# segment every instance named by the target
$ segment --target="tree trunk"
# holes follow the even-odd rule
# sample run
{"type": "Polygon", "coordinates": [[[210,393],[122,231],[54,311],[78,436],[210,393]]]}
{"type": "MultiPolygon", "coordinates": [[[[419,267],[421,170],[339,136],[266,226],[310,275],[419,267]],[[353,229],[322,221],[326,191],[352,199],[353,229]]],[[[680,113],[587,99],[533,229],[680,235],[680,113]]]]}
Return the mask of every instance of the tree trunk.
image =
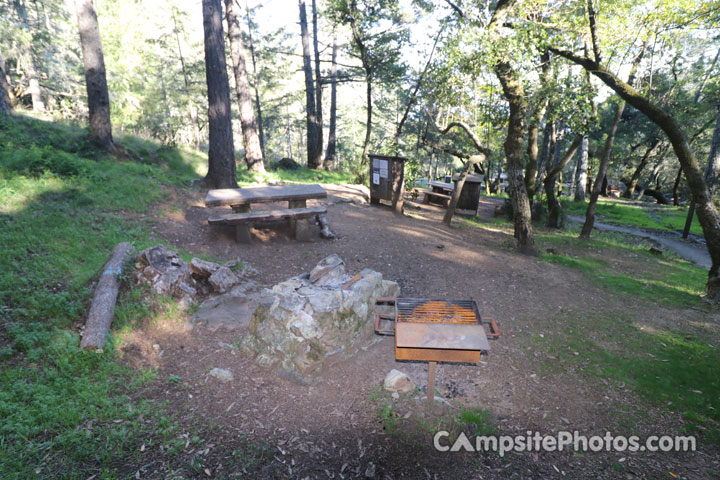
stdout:
{"type": "Polygon", "coordinates": [[[357,10],[357,6],[355,2],[350,2],[350,24],[353,36],[353,40],[358,48],[366,79],[366,130],[361,159],[361,165],[366,165],[368,160],[369,147],[372,125],[372,78],[373,70],[368,57],[366,46],[359,31],[356,20],[357,10]]]}
{"type": "Polygon", "coordinates": [[[564,155],[553,168],[549,170],[546,177],[543,182],[547,198],[549,212],[548,217],[547,226],[551,228],[560,228],[561,206],[555,195],[555,184],[558,173],[559,175],[575,154],[583,141],[583,135],[576,134],[574,139],[570,146],[564,155]]]}
{"type": "Polygon", "coordinates": [[[89,119],[92,141],[98,145],[111,151],[116,151],[113,141],[110,114],[110,103],[100,33],[95,9],[92,0],[75,0],[75,4],[78,23],[81,47],[85,74],[89,113],[89,119]]]}
{"type": "MultiPolygon", "coordinates": [[[[711,146],[704,174],[706,183],[709,190],[711,199],[713,198],[718,182],[718,177],[720,170],[720,110],[718,110],[718,115],[712,138],[711,146]]],[[[685,226],[683,230],[683,239],[688,237],[695,209],[694,203],[690,201],[690,205],[685,226]]],[[[715,59],[717,62],[717,55],[715,59]]],[[[720,55],[720,50],[718,54],[720,55]]]]}
{"type": "Polygon", "coordinates": [[[443,223],[450,225],[465,182],[468,175],[473,166],[484,161],[486,157],[485,154],[471,155],[466,162],[460,174],[454,189],[447,209],[443,219],[443,223]]]}
{"type": "Polygon", "coordinates": [[[707,291],[707,298],[713,302],[720,302],[720,214],[713,204],[712,197],[696,159],[690,147],[686,136],[674,117],[668,114],[652,102],[647,99],[630,85],[622,81],[597,62],[577,56],[569,52],[553,50],[564,57],[582,66],[602,80],[609,87],[634,107],[644,114],[664,131],[671,143],[682,168],[692,195],[692,200],[696,207],[699,220],[701,224],[712,264],[708,274],[707,291]]]}
{"type": "Polygon", "coordinates": [[[539,184],[542,184],[546,171],[552,167],[552,163],[554,159],[557,141],[557,130],[555,122],[549,120],[546,124],[544,131],[543,145],[538,163],[538,169],[537,179],[535,182],[535,190],[537,190],[539,184]]]}
{"type": "Polygon", "coordinates": [[[252,33],[252,23],[250,17],[248,4],[246,0],[246,17],[248,25],[248,34],[249,46],[253,67],[253,74],[255,98],[255,104],[257,115],[257,123],[259,136],[260,146],[263,158],[265,158],[265,137],[262,112],[259,91],[259,76],[257,71],[257,67],[254,44],[252,33]]]}
{"type": "Polygon", "coordinates": [[[1,53],[0,51],[0,115],[12,114],[13,108],[9,94],[10,89],[5,71],[5,63],[1,53]]]}
{"type": "MultiPolygon", "coordinates": [[[[679,188],[681,183],[682,177],[682,166],[678,170],[673,186],[673,206],[679,206],[679,188]]],[[[659,189],[657,184],[655,189],[659,189]]],[[[646,193],[647,195],[647,190],[646,193]]]]}
{"type": "Polygon", "coordinates": [[[654,150],[659,143],[659,138],[658,140],[654,140],[652,144],[648,147],[642,157],[640,162],[634,171],[630,179],[626,184],[626,190],[623,196],[626,198],[632,198],[633,195],[637,186],[638,181],[641,175],[649,160],[650,153],[654,150]]]}
{"type": "Polygon", "coordinates": [[[241,126],[244,142],[246,163],[249,170],[253,172],[264,173],[265,171],[262,154],[252,102],[252,96],[248,79],[242,41],[242,33],[238,16],[235,10],[234,0],[225,0],[228,29],[228,34],[231,50],[231,55],[241,122],[241,126]]]}
{"type": "MultiPolygon", "coordinates": [[[[33,108],[33,112],[44,112],[45,106],[43,101],[38,77],[36,60],[32,50],[32,44],[21,49],[26,57],[27,61],[23,63],[23,69],[28,79],[28,88],[26,93],[30,93],[33,108]]],[[[28,36],[32,38],[32,34],[26,6],[24,1],[20,0],[14,0],[15,8],[23,28],[28,36]]]]}
{"type": "Polygon", "coordinates": [[[503,87],[504,96],[508,100],[510,113],[509,114],[508,131],[504,146],[507,164],[508,181],[509,191],[512,203],[514,216],[514,234],[519,250],[526,253],[534,252],[534,236],[531,221],[531,212],[529,200],[525,186],[522,161],[523,153],[524,118],[527,107],[524,98],[524,92],[515,72],[508,62],[498,62],[494,68],[495,73],[503,87]]]}
{"type": "Polygon", "coordinates": [[[209,141],[209,165],[208,172],[205,178],[206,185],[211,188],[232,188],[237,187],[236,167],[234,155],[234,146],[231,119],[230,95],[225,56],[225,51],[220,0],[202,0],[206,80],[208,97],[209,141]]]}
{"type": "Polygon", "coordinates": [[[315,67],[316,95],[316,116],[318,136],[318,168],[322,167],[324,162],[322,157],[323,153],[324,139],[323,123],[322,90],[322,81],[320,64],[318,19],[316,0],[312,0],[313,43],[315,67]]]}
{"type": "Polygon", "coordinates": [[[299,13],[303,54],[303,68],[305,80],[306,104],[307,166],[311,169],[316,169],[321,166],[322,144],[318,145],[319,134],[315,92],[312,67],[309,35],[306,12],[305,0],[299,0],[299,13]]]}
{"type": "Polygon", "coordinates": [[[586,212],[586,219],[580,234],[580,238],[588,239],[591,235],[595,219],[595,214],[596,204],[601,192],[609,163],[612,148],[618,125],[625,107],[625,100],[620,100],[616,107],[616,111],[611,124],[601,156],[597,174],[591,193],[590,200],[586,212]]]}
{"type": "Polygon", "coordinates": [[[332,64],[331,69],[331,92],[330,115],[329,125],[328,142],[325,157],[325,163],[328,168],[334,165],[336,161],[336,139],[337,117],[337,51],[338,53],[337,38],[335,32],[333,32],[332,64]]]}
{"type": "MultiPolygon", "coordinates": [[[[549,103],[545,95],[541,95],[538,99],[538,103],[530,118],[528,126],[527,164],[525,170],[525,184],[529,200],[532,201],[536,191],[536,183],[538,172],[538,149],[539,127],[543,120],[549,103]]],[[[550,79],[550,57],[549,52],[545,51],[540,58],[542,63],[541,70],[541,80],[545,85],[550,79]]]]}

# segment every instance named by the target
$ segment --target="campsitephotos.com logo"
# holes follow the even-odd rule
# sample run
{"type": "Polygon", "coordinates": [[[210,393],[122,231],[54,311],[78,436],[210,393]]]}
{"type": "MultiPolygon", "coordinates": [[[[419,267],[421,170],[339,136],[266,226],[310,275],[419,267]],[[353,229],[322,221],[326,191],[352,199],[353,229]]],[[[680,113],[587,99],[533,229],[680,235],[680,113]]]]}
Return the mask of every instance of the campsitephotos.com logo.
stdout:
{"type": "Polygon", "coordinates": [[[460,433],[456,438],[452,439],[448,431],[439,431],[434,436],[433,442],[435,449],[441,452],[497,452],[501,457],[510,452],[550,452],[568,450],[583,452],[613,451],[618,452],[645,452],[696,451],[696,438],[692,436],[671,436],[667,435],[657,436],[648,436],[643,440],[638,436],[614,436],[611,432],[607,432],[603,435],[586,436],[577,431],[560,431],[552,435],[544,435],[539,432],[527,431],[525,435],[484,435],[475,437],[474,442],[464,433],[460,433]]]}

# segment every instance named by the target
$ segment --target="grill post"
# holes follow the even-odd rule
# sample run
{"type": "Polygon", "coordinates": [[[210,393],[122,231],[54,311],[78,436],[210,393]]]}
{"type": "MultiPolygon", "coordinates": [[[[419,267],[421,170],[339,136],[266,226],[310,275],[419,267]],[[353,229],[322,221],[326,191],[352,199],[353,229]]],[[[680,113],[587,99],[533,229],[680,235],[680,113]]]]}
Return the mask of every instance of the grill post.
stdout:
{"type": "Polygon", "coordinates": [[[429,411],[432,411],[434,401],[435,385],[436,367],[438,363],[434,361],[430,361],[429,364],[428,376],[427,393],[427,406],[429,411]]]}

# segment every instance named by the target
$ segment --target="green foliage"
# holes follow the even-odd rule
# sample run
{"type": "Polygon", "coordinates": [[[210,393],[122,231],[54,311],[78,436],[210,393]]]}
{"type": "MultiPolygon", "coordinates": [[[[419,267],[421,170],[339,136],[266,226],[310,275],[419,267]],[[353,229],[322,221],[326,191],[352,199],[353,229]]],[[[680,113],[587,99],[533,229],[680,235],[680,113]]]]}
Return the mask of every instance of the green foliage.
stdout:
{"type": "Polygon", "coordinates": [[[316,183],[353,183],[353,178],[351,173],[338,171],[312,170],[304,167],[294,170],[284,170],[280,169],[267,171],[264,173],[256,173],[248,171],[245,167],[240,167],[237,172],[238,182],[241,186],[245,186],[256,183],[268,183],[286,181],[309,184],[316,183]]]}
{"type": "MultiPolygon", "coordinates": [[[[145,226],[113,212],[144,211],[162,195],[164,186],[192,177],[187,168],[174,169],[160,157],[176,154],[155,147],[156,158],[143,151],[143,163],[121,162],[91,148],[83,140],[84,131],[19,117],[0,121],[0,186],[0,243],[3,247],[0,263],[0,355],[3,361],[0,371],[0,468],[3,478],[26,478],[102,474],[112,476],[118,461],[136,451],[143,438],[161,434],[172,426],[159,426],[157,432],[138,416],[151,414],[156,409],[128,398],[128,385],[140,385],[153,380],[152,370],[134,374],[117,363],[110,338],[104,354],[80,350],[75,324],[82,317],[91,293],[88,285],[107,260],[110,251],[119,241],[130,241],[140,249],[152,243],[145,226]]],[[[141,293],[131,290],[119,302],[117,328],[149,313],[141,303],[141,293]]]]}
{"type": "Polygon", "coordinates": [[[496,430],[491,420],[491,416],[488,410],[477,407],[463,407],[457,415],[456,422],[461,426],[471,426],[474,435],[490,435],[494,434],[496,430]]]}
{"type": "Polygon", "coordinates": [[[683,260],[672,258],[658,258],[649,253],[647,243],[630,243],[620,235],[597,231],[589,241],[578,240],[576,232],[564,232],[552,234],[539,234],[538,239],[552,244],[562,251],[564,247],[572,249],[573,254],[557,253],[553,254],[541,253],[541,261],[579,270],[596,285],[600,285],[619,295],[631,295],[668,305],[687,306],[699,306],[699,296],[704,293],[707,272],[683,260]],[[628,255],[628,253],[645,260],[647,267],[643,269],[633,269],[628,272],[616,267],[614,260],[628,255]]]}
{"type": "Polygon", "coordinates": [[[720,378],[717,374],[717,366],[720,361],[720,347],[709,343],[703,335],[691,335],[671,330],[659,330],[642,322],[634,323],[625,318],[603,316],[589,319],[585,311],[581,314],[563,316],[562,321],[566,327],[553,336],[533,337],[543,350],[558,360],[544,360],[549,371],[558,371],[558,367],[572,365],[585,374],[604,379],[609,379],[633,389],[646,401],[681,414],[686,422],[688,431],[699,435],[708,442],[720,445],[720,378]]]}

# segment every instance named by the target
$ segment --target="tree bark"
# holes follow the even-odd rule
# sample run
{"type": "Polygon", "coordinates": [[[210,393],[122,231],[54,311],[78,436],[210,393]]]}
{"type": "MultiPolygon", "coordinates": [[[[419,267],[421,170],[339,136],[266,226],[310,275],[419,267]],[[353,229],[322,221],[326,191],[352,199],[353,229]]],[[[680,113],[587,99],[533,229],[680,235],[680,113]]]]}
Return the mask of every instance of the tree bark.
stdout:
{"type": "Polygon", "coordinates": [[[261,151],[264,159],[265,155],[265,137],[262,112],[259,91],[259,78],[256,61],[254,43],[252,33],[252,23],[250,18],[249,7],[246,0],[246,17],[248,25],[248,34],[249,46],[253,67],[254,92],[255,94],[255,104],[257,115],[257,122],[259,137],[261,151]]]}
{"type": "Polygon", "coordinates": [[[85,74],[89,113],[89,119],[92,141],[98,145],[111,151],[116,152],[113,140],[110,113],[110,102],[100,34],[96,12],[92,0],[75,0],[76,13],[78,22],[80,40],[85,74]]]}
{"type": "Polygon", "coordinates": [[[536,179],[534,183],[534,189],[537,190],[538,184],[542,184],[546,171],[550,168],[555,156],[555,153],[557,141],[557,130],[555,121],[547,120],[544,130],[543,144],[538,162],[536,179]]]}
{"type": "Polygon", "coordinates": [[[225,0],[228,29],[228,38],[230,43],[234,77],[239,108],[242,131],[245,149],[245,158],[248,169],[253,172],[265,173],[262,151],[257,131],[257,126],[252,101],[252,96],[248,78],[245,59],[243,50],[242,33],[238,16],[235,10],[234,0],[225,0]]]}
{"type": "Polygon", "coordinates": [[[543,182],[547,198],[549,212],[548,217],[547,226],[551,228],[560,228],[561,206],[555,195],[555,184],[558,173],[559,175],[575,154],[583,141],[584,136],[576,134],[573,141],[566,152],[553,168],[548,171],[546,177],[543,182]]]}
{"type": "Polygon", "coordinates": [[[301,31],[301,37],[303,53],[303,68],[305,80],[306,102],[306,128],[307,166],[311,169],[318,169],[321,165],[322,145],[318,144],[319,136],[318,120],[316,106],[316,101],[311,58],[310,42],[307,19],[305,0],[299,0],[299,15],[301,31]]]}
{"type": "MultiPolygon", "coordinates": [[[[720,109],[719,109],[716,123],[713,134],[709,155],[704,174],[710,194],[712,200],[718,183],[718,177],[720,170],[720,109]]],[[[695,209],[694,203],[690,201],[690,205],[682,236],[684,238],[688,237],[695,209]]],[[[718,60],[716,55],[715,61],[718,60]]],[[[718,54],[720,56],[720,49],[718,54]]]]}
{"type": "Polygon", "coordinates": [[[656,148],[659,143],[659,139],[655,139],[652,143],[646,150],[642,157],[640,162],[634,171],[630,179],[626,184],[626,190],[623,196],[626,198],[632,198],[633,195],[637,187],[637,184],[641,175],[649,160],[649,157],[652,151],[656,148]]]}
{"type": "Polygon", "coordinates": [[[486,157],[483,153],[479,155],[473,155],[468,158],[460,174],[454,189],[447,209],[442,222],[450,226],[450,225],[465,182],[468,175],[473,166],[484,161],[486,157]]]}
{"type": "Polygon", "coordinates": [[[135,249],[127,242],[117,244],[113,251],[111,257],[104,267],[95,290],[88,315],[80,346],[82,348],[102,351],[105,345],[105,340],[114,317],[115,307],[120,285],[118,277],[126,260],[134,253],[135,249]]]}
{"type": "Polygon", "coordinates": [[[625,101],[621,99],[616,107],[615,114],[612,121],[601,156],[597,174],[591,193],[590,200],[586,212],[586,219],[584,223],[579,237],[586,240],[590,237],[594,225],[596,205],[601,192],[609,163],[611,151],[618,125],[625,107],[625,101]]]}
{"type": "Polygon", "coordinates": [[[5,115],[13,113],[13,108],[9,94],[10,88],[7,78],[5,70],[5,64],[4,59],[0,51],[0,115],[5,115]]]}
{"type": "MultiPolygon", "coordinates": [[[[538,104],[535,108],[528,124],[527,164],[525,170],[525,184],[529,200],[532,201],[536,191],[536,183],[538,172],[538,149],[539,127],[543,120],[548,106],[549,101],[543,96],[538,99],[538,104]]],[[[550,74],[550,59],[549,52],[545,51],[540,58],[542,63],[541,70],[541,78],[542,82],[545,86],[549,80],[550,74]]]]}
{"type": "Polygon", "coordinates": [[[206,80],[208,95],[209,140],[209,165],[208,172],[205,178],[206,185],[211,188],[232,188],[237,187],[236,167],[234,155],[234,147],[231,120],[230,95],[226,64],[220,0],[202,0],[206,80]]]}
{"type": "Polygon", "coordinates": [[[514,236],[520,251],[526,253],[534,252],[534,236],[531,221],[531,212],[529,200],[525,186],[522,161],[523,151],[524,118],[527,107],[524,98],[523,90],[516,73],[507,62],[498,62],[494,68],[495,73],[502,85],[504,94],[509,104],[509,114],[508,131],[504,146],[507,164],[508,182],[509,191],[513,207],[514,219],[514,236]]]}
{"type": "Polygon", "coordinates": [[[702,228],[712,263],[708,274],[707,291],[707,298],[713,302],[720,302],[720,214],[714,206],[710,192],[684,132],[673,116],[665,112],[654,103],[647,99],[630,85],[622,81],[597,62],[562,50],[551,49],[556,53],[585,68],[596,76],[634,107],[644,114],[664,131],[668,138],[680,163],[688,183],[702,228]]]}
{"type": "Polygon", "coordinates": [[[336,139],[337,117],[337,51],[338,53],[337,38],[335,32],[333,32],[332,64],[331,69],[331,93],[330,114],[328,138],[328,142],[325,157],[325,163],[328,168],[334,165],[336,161],[336,139]]]}
{"type": "Polygon", "coordinates": [[[361,165],[366,165],[368,160],[369,146],[371,136],[372,124],[372,84],[373,68],[368,57],[367,49],[359,30],[356,19],[357,11],[357,5],[355,1],[349,2],[350,12],[349,19],[354,41],[359,51],[361,62],[365,71],[366,89],[366,131],[363,146],[361,161],[361,165]]]}
{"type": "MultiPolygon", "coordinates": [[[[524,179],[523,156],[524,119],[527,109],[524,92],[517,73],[507,60],[499,60],[493,66],[494,73],[502,85],[504,95],[509,105],[508,131],[504,144],[504,149],[506,157],[509,193],[513,207],[514,229],[514,235],[519,250],[524,253],[535,253],[534,246],[534,237],[531,220],[531,210],[524,179]]],[[[499,45],[503,40],[498,31],[499,26],[502,26],[515,2],[514,0],[499,0],[497,4],[491,20],[488,25],[488,29],[493,35],[495,43],[499,45]]]]}
{"type": "Polygon", "coordinates": [[[581,146],[578,161],[577,175],[574,196],[574,201],[584,202],[586,197],[587,189],[588,165],[589,141],[587,136],[584,136],[581,146]]]}
{"type": "Polygon", "coordinates": [[[322,157],[323,153],[324,139],[323,122],[322,81],[320,64],[318,18],[316,0],[312,0],[313,43],[315,67],[315,76],[316,86],[315,90],[316,98],[316,117],[318,133],[318,168],[322,168],[324,161],[322,157]]]}

